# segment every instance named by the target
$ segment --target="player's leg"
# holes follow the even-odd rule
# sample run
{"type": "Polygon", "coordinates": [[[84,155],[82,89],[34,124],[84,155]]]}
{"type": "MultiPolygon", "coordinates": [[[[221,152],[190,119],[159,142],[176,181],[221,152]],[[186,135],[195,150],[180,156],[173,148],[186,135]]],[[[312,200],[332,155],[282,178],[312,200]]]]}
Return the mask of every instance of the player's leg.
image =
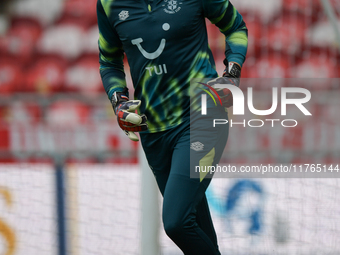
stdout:
{"type": "Polygon", "coordinates": [[[218,163],[227,140],[228,132],[227,128],[217,127],[208,135],[202,130],[194,130],[192,134],[203,146],[202,150],[198,150],[190,153],[190,132],[189,127],[180,137],[173,152],[170,174],[165,188],[163,206],[163,222],[165,230],[168,235],[186,255],[215,255],[219,254],[215,231],[213,226],[205,196],[205,192],[211,180],[208,175],[202,180],[198,178],[190,178],[190,173],[189,169],[199,165],[203,162],[210,162],[210,166],[218,163]]]}
{"type": "MultiPolygon", "coordinates": [[[[164,191],[167,183],[170,171],[172,155],[174,150],[174,146],[176,143],[178,131],[174,129],[173,130],[167,131],[161,133],[149,134],[141,134],[141,140],[149,165],[152,170],[156,180],[157,184],[162,195],[164,195],[164,191]]],[[[213,227],[207,202],[205,195],[203,195],[203,198],[200,203],[198,203],[197,209],[198,213],[197,218],[197,223],[200,228],[205,232],[209,239],[211,239],[213,246],[217,248],[217,241],[216,234],[213,227]]],[[[183,130],[182,125],[177,129],[183,130]]],[[[175,181],[176,185],[183,186],[175,181]]],[[[175,199],[172,203],[176,204],[175,199]]],[[[186,162],[190,159],[186,158],[186,162]]],[[[185,187],[186,185],[182,185],[185,187]]],[[[181,191],[178,193],[182,193],[181,191]]]]}
{"type": "Polygon", "coordinates": [[[216,245],[197,223],[196,214],[196,207],[202,198],[204,194],[205,187],[194,182],[190,182],[188,178],[183,176],[170,174],[166,187],[164,195],[162,216],[165,232],[184,253],[186,255],[218,255],[220,254],[216,245]]]}
{"type": "Polygon", "coordinates": [[[173,148],[170,143],[169,139],[164,139],[170,136],[169,131],[157,133],[141,133],[140,135],[143,148],[144,152],[145,152],[148,163],[154,175],[159,189],[163,196],[165,188],[167,182],[170,170],[173,148]]]}
{"type": "MultiPolygon", "coordinates": [[[[174,149],[173,145],[175,144],[178,139],[177,134],[183,131],[183,126],[179,126],[180,131],[174,130],[161,133],[151,134],[142,134],[141,139],[150,167],[151,167],[162,195],[164,195],[164,191],[168,180],[170,169],[172,156],[174,149]]],[[[198,203],[197,210],[199,215],[197,217],[197,223],[200,229],[199,232],[203,231],[202,235],[206,238],[213,248],[217,250],[217,241],[204,192],[206,186],[202,186],[203,188],[200,193],[204,196],[201,200],[199,196],[195,197],[194,192],[192,198],[183,199],[185,203],[192,200],[202,201],[194,203],[198,203]]],[[[179,192],[178,197],[187,192],[176,188],[179,187],[187,187],[190,193],[193,191],[190,184],[181,184],[181,181],[174,180],[175,185],[174,189],[170,188],[172,186],[170,183],[168,190],[174,190],[179,192]]],[[[186,181],[192,182],[189,175],[189,155],[183,154],[184,158],[183,161],[187,162],[187,165],[183,165],[187,173],[184,179],[186,181]]],[[[163,213],[163,218],[167,219],[168,212],[173,220],[178,217],[173,217],[174,213],[169,210],[165,209],[163,213]]],[[[176,208],[178,204],[176,198],[173,200],[164,199],[170,202],[170,207],[176,208]]],[[[178,147],[177,150],[181,156],[181,150],[178,147]]],[[[200,184],[194,184],[194,190],[200,184]]],[[[181,210],[175,209],[177,211],[182,215],[181,210]]],[[[197,242],[200,242],[202,238],[198,238],[197,242]]],[[[205,182],[211,182],[208,178],[205,182]]],[[[173,166],[177,168],[177,163],[173,166]]],[[[197,178],[194,182],[198,183],[197,178]]],[[[181,219],[186,217],[180,216],[181,219]]],[[[169,223],[169,221],[165,219],[165,221],[169,223]]],[[[167,226],[166,230],[170,230],[167,226]]],[[[169,192],[170,194],[174,192],[169,192]]]]}
{"type": "MultiPolygon", "coordinates": [[[[197,207],[197,212],[196,214],[197,222],[201,229],[207,234],[214,244],[218,247],[216,234],[211,216],[207,199],[205,193],[203,198],[197,207]]],[[[216,165],[220,160],[222,156],[228,137],[229,133],[229,126],[228,125],[221,127],[220,132],[223,134],[218,134],[217,136],[219,140],[215,144],[215,156],[212,165],[216,165]]],[[[190,128],[192,129],[191,136],[191,141],[195,141],[201,137],[202,130],[195,130],[196,126],[195,124],[190,128]]],[[[227,113],[219,113],[218,116],[223,118],[228,119],[227,113]]],[[[196,156],[192,155],[196,152],[191,151],[191,155],[194,161],[196,156]]],[[[207,138],[213,138],[213,134],[205,136],[207,138]]],[[[203,134],[207,134],[205,130],[203,130],[203,134]]]]}
{"type": "Polygon", "coordinates": [[[163,207],[163,220],[164,228],[167,234],[186,255],[216,255],[220,254],[218,250],[216,236],[208,210],[204,211],[199,206],[204,198],[206,189],[212,179],[207,178],[202,181],[198,179],[191,179],[189,175],[184,175],[172,172],[173,168],[177,168],[179,171],[189,168],[189,163],[186,157],[189,155],[182,152],[173,156],[173,160],[175,160],[179,163],[173,165],[168,179],[164,194],[163,207]],[[205,221],[200,215],[200,225],[198,224],[197,215],[202,213],[202,211],[206,213],[207,218],[205,221]],[[188,162],[187,164],[180,162],[188,162]],[[204,229],[200,227],[204,225],[204,229]]]}
{"type": "Polygon", "coordinates": [[[198,225],[206,234],[210,239],[213,242],[214,246],[218,247],[217,238],[210,212],[206,196],[204,194],[203,198],[197,207],[196,220],[198,224],[198,225]]]}

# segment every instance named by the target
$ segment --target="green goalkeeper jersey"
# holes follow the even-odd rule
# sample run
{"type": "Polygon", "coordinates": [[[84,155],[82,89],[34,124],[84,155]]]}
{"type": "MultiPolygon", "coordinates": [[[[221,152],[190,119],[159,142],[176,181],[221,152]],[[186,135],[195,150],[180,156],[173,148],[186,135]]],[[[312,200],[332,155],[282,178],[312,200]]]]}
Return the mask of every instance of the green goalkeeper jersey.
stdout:
{"type": "Polygon", "coordinates": [[[97,12],[99,31],[100,71],[104,87],[110,99],[115,91],[122,92],[126,85],[123,63],[124,53],[125,53],[129,64],[133,83],[135,89],[134,98],[141,100],[140,112],[145,113],[148,119],[149,130],[147,132],[156,132],[163,131],[178,125],[189,117],[190,107],[189,85],[192,78],[214,78],[218,76],[215,68],[215,64],[208,43],[205,18],[207,18],[220,29],[225,36],[225,57],[230,62],[236,62],[242,66],[245,59],[247,48],[247,29],[242,17],[228,0],[111,0],[98,0],[97,7],[97,12]]]}

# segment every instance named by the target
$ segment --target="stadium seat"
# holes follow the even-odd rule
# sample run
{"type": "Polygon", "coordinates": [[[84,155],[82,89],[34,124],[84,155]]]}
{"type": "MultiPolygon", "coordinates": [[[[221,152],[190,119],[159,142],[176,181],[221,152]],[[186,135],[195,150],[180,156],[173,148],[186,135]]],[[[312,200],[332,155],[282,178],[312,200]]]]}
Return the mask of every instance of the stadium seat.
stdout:
{"type": "Polygon", "coordinates": [[[72,92],[79,92],[86,95],[95,95],[99,92],[100,93],[105,93],[102,84],[99,72],[99,68],[98,55],[91,55],[89,56],[85,56],[81,58],[73,64],[69,66],[66,73],[66,77],[65,90],[72,92]]]}
{"type": "Polygon", "coordinates": [[[285,2],[283,6],[284,9],[290,11],[297,11],[302,12],[307,11],[311,12],[314,6],[314,3],[312,3],[317,1],[311,0],[285,0],[285,2]]]}
{"type": "Polygon", "coordinates": [[[282,4],[283,6],[284,1],[280,0],[271,1],[265,0],[256,0],[258,1],[250,0],[243,0],[241,1],[234,1],[232,2],[233,4],[241,14],[245,13],[250,14],[254,14],[260,17],[263,22],[266,23],[270,21],[278,15],[282,9],[282,4]]]}
{"type": "Polygon", "coordinates": [[[30,59],[34,54],[35,48],[36,43],[40,36],[42,32],[42,28],[36,20],[27,18],[14,18],[10,28],[7,32],[4,37],[0,37],[0,54],[16,58],[21,60],[19,61],[26,64],[29,63],[30,59]]]}
{"type": "Polygon", "coordinates": [[[62,99],[64,100],[59,100],[51,104],[47,110],[46,115],[46,123],[50,125],[67,127],[84,124],[88,122],[89,118],[90,109],[87,105],[79,101],[68,99],[62,99]]]}
{"type": "Polygon", "coordinates": [[[89,0],[85,1],[81,0],[65,0],[64,3],[63,12],[63,16],[70,18],[76,18],[74,19],[84,20],[84,23],[85,21],[87,25],[95,25],[97,20],[96,13],[96,6],[97,0],[89,0]]]}
{"type": "Polygon", "coordinates": [[[62,91],[64,86],[65,76],[65,71],[67,66],[66,61],[62,58],[58,56],[51,56],[47,55],[39,58],[30,66],[26,72],[25,77],[26,82],[24,88],[25,91],[38,93],[41,94],[48,94],[62,91]]]}
{"type": "Polygon", "coordinates": [[[300,51],[302,46],[304,42],[304,35],[306,27],[304,20],[296,16],[290,15],[282,16],[278,19],[271,23],[268,30],[268,34],[267,38],[269,47],[274,50],[278,50],[290,54],[295,55],[300,51]]]}
{"type": "Polygon", "coordinates": [[[8,123],[24,123],[22,124],[36,123],[40,122],[42,117],[42,113],[40,105],[36,103],[32,102],[26,102],[22,101],[14,101],[9,105],[5,106],[3,110],[5,113],[4,117],[3,115],[3,120],[8,123]]]}
{"type": "Polygon", "coordinates": [[[20,62],[18,63],[14,60],[10,58],[2,57],[0,59],[0,94],[3,95],[8,95],[17,91],[20,90],[20,85],[21,87],[23,79],[22,72],[22,68],[20,62]]]}
{"type": "Polygon", "coordinates": [[[59,54],[68,59],[72,60],[80,56],[83,50],[81,46],[83,37],[84,29],[74,24],[58,24],[60,25],[53,26],[45,30],[41,38],[38,43],[38,52],[45,54],[59,54]]]}
{"type": "Polygon", "coordinates": [[[53,24],[58,17],[59,17],[62,10],[63,4],[64,1],[56,0],[18,0],[16,1],[12,1],[12,15],[19,17],[28,17],[37,19],[43,26],[47,26],[53,24]]]}
{"type": "MultiPolygon", "coordinates": [[[[283,6],[285,10],[294,11],[304,12],[310,15],[313,13],[311,12],[319,11],[323,11],[322,8],[322,4],[320,0],[285,0],[284,5],[285,6],[283,6]]],[[[338,0],[331,0],[329,1],[332,6],[336,8],[337,3],[338,5],[338,0]]]]}
{"type": "MultiPolygon", "coordinates": [[[[333,26],[330,23],[327,19],[325,19],[318,22],[312,26],[307,30],[306,31],[306,36],[309,38],[308,43],[310,46],[317,47],[332,47],[336,48],[337,43],[336,41],[336,37],[333,26]]],[[[339,16],[338,23],[338,27],[340,27],[340,18],[339,16]]]]}
{"type": "MultiPolygon", "coordinates": [[[[329,58],[325,55],[310,55],[297,64],[297,66],[292,68],[292,73],[293,77],[300,78],[334,78],[339,76],[337,68],[337,64],[335,60],[329,58]]],[[[329,83],[327,83],[320,81],[319,88],[326,88],[325,85],[329,83]]]]}
{"type": "Polygon", "coordinates": [[[279,52],[277,56],[273,53],[266,57],[261,57],[245,63],[244,68],[246,70],[242,70],[245,74],[244,78],[288,78],[290,75],[288,71],[289,69],[289,63],[286,57],[279,52]]]}

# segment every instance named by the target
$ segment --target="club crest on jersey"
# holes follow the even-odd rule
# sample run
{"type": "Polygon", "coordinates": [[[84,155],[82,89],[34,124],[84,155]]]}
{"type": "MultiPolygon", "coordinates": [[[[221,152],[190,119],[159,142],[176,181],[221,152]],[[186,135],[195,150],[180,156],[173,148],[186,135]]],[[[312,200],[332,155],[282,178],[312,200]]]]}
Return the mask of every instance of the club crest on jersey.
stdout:
{"type": "Polygon", "coordinates": [[[118,15],[119,16],[119,20],[123,20],[122,21],[126,20],[129,16],[129,12],[127,11],[122,10],[118,15]]]}
{"type": "Polygon", "coordinates": [[[165,4],[162,5],[165,6],[164,11],[165,12],[169,14],[174,14],[178,12],[181,8],[180,5],[183,3],[176,0],[164,0],[165,4]]]}

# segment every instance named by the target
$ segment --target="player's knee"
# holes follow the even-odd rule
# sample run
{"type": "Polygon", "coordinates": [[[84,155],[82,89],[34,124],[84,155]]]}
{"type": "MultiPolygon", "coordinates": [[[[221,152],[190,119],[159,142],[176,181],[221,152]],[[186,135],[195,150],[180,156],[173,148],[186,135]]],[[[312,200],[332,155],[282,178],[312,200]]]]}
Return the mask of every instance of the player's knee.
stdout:
{"type": "Polygon", "coordinates": [[[183,232],[184,227],[184,223],[182,219],[180,218],[175,217],[172,215],[167,216],[166,214],[163,214],[163,221],[164,229],[166,233],[170,238],[174,236],[178,236],[179,234],[183,232]]]}
{"type": "Polygon", "coordinates": [[[171,221],[163,220],[164,229],[166,233],[170,238],[174,236],[178,236],[183,230],[183,225],[181,221],[171,221]]]}
{"type": "Polygon", "coordinates": [[[194,226],[194,222],[191,221],[193,220],[187,219],[175,219],[171,217],[170,219],[167,219],[167,217],[163,217],[163,221],[164,229],[167,235],[172,239],[172,237],[177,237],[184,233],[192,227],[194,226]]]}

